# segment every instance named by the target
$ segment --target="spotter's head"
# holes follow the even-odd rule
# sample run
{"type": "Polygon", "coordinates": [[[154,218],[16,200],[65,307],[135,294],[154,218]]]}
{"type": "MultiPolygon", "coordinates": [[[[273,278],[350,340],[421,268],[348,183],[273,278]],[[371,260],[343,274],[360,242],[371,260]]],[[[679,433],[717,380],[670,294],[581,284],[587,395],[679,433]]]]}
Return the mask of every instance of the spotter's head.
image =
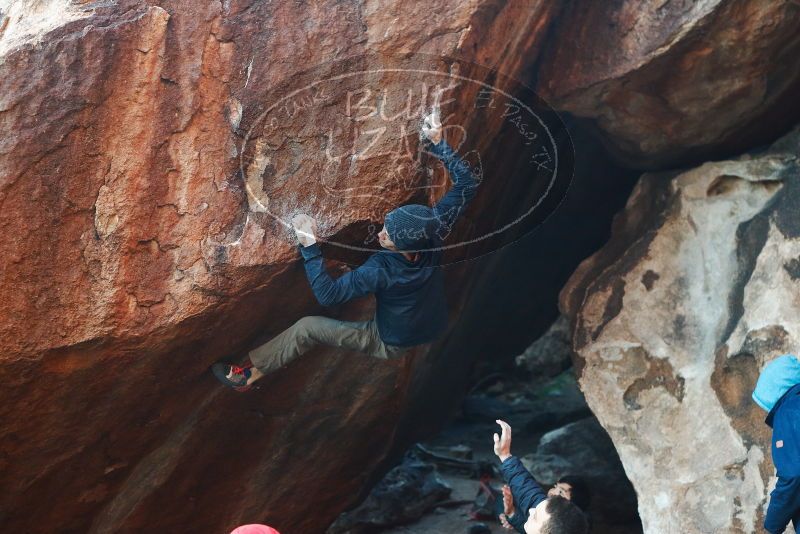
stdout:
{"type": "Polygon", "coordinates": [[[588,523],[582,511],[573,503],[561,496],[552,496],[540,502],[536,507],[530,509],[528,519],[524,525],[525,534],[586,534],[588,530],[588,523]]]}

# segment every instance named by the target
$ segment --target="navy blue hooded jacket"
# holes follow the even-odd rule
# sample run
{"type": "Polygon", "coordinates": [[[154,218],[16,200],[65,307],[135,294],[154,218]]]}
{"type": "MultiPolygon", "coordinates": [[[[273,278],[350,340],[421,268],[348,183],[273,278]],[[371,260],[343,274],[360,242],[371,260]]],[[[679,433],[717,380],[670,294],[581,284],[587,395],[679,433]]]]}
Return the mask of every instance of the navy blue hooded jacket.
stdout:
{"type": "Polygon", "coordinates": [[[528,516],[528,511],[547,499],[547,495],[517,457],[511,456],[501,463],[501,470],[504,478],[511,490],[515,506],[515,513],[509,521],[519,532],[524,532],[523,526],[528,516]]]}
{"type": "Polygon", "coordinates": [[[772,455],[778,478],[777,484],[771,495],[764,525],[766,530],[773,534],[781,534],[792,520],[796,531],[800,526],[800,383],[788,390],[775,404],[766,418],[766,424],[773,428],[772,443],[772,455]]]}
{"type": "Polygon", "coordinates": [[[321,250],[317,244],[300,248],[304,261],[306,273],[314,295],[323,306],[332,306],[372,293],[376,296],[376,321],[379,334],[385,344],[397,346],[412,346],[432,341],[447,328],[448,315],[442,271],[439,267],[443,251],[437,249],[467,204],[476,194],[478,181],[468,164],[442,139],[437,145],[427,141],[428,150],[444,163],[454,184],[443,198],[432,208],[438,226],[432,237],[431,250],[420,252],[416,262],[408,261],[400,252],[381,250],[371,255],[362,266],[334,280],[325,270],[321,250]]]}

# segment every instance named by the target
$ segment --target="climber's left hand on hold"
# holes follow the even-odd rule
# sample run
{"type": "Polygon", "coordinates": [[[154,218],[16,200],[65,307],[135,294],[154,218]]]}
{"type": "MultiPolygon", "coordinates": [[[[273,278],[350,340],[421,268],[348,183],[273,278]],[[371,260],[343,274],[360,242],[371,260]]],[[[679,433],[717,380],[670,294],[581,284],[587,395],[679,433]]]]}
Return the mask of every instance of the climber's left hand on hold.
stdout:
{"type": "Polygon", "coordinates": [[[426,115],[423,119],[421,130],[422,135],[433,143],[438,145],[442,136],[442,126],[440,116],[440,110],[437,103],[434,107],[430,114],[426,115]]]}
{"type": "Polygon", "coordinates": [[[317,224],[314,218],[304,214],[300,214],[293,217],[292,222],[298,240],[302,246],[306,247],[316,243],[316,236],[317,224]]]}

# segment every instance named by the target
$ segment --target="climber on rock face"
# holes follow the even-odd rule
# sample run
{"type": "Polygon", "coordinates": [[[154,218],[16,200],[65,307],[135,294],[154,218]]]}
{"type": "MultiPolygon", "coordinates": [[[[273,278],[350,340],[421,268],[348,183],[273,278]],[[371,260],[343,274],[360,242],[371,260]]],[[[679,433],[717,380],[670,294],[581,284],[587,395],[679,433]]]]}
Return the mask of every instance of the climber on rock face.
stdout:
{"type": "Polygon", "coordinates": [[[446,329],[448,317],[442,269],[438,268],[442,258],[442,241],[477,190],[478,179],[469,166],[443,139],[439,111],[437,107],[424,118],[420,133],[430,152],[443,162],[454,183],[445,196],[431,208],[417,204],[405,205],[392,210],[385,216],[383,229],[378,235],[380,245],[385,249],[372,254],[363,265],[335,279],[326,272],[321,251],[316,242],[316,221],[305,215],[298,215],[292,221],[297,235],[307,277],[316,298],[324,306],[333,306],[373,293],[376,299],[376,314],[368,321],[343,321],[322,316],[303,317],[273,339],[249,352],[249,361],[240,366],[219,362],[212,366],[212,372],[225,385],[243,392],[264,375],[284,366],[316,345],[324,345],[357,351],[379,359],[397,358],[407,353],[412,347],[432,342],[446,329]]]}
{"type": "Polygon", "coordinates": [[[770,495],[770,499],[764,522],[765,529],[771,534],[782,534],[791,520],[796,531],[800,531],[800,362],[796,356],[787,354],[774,359],[766,365],[760,375],[751,398],[768,413],[765,422],[773,429],[772,440],[772,452],[773,462],[777,472],[777,483],[770,495]]]}
{"type": "Polygon", "coordinates": [[[513,499],[521,510],[528,510],[528,518],[523,527],[526,534],[586,534],[588,530],[587,519],[578,506],[556,492],[547,495],[519,460],[511,454],[511,427],[504,421],[498,420],[502,435],[494,434],[494,451],[501,462],[501,470],[511,492],[513,499]]]}

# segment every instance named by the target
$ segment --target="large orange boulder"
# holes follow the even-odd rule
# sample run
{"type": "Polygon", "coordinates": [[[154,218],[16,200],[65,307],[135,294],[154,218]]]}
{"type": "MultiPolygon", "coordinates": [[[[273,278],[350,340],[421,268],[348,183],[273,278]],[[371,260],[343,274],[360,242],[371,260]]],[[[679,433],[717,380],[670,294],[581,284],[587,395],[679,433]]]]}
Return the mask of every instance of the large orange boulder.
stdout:
{"type": "Polygon", "coordinates": [[[548,51],[538,73],[537,91],[555,106],[584,119],[619,159],[640,169],[669,168],[688,162],[699,162],[711,156],[728,155],[773,140],[800,119],[800,4],[794,1],[766,2],[760,0],[687,2],[680,0],[653,0],[645,1],[578,2],[565,9],[548,42],[548,51]]]}
{"type": "MultiPolygon", "coordinates": [[[[259,390],[243,396],[221,388],[206,370],[215,359],[237,355],[310,313],[325,313],[348,319],[368,319],[372,308],[369,298],[332,310],[321,310],[310,292],[286,219],[299,210],[317,216],[331,258],[360,261],[372,245],[365,238],[388,210],[406,201],[435,201],[447,186],[444,168],[420,151],[415,127],[421,110],[438,98],[446,115],[446,136],[485,177],[479,197],[450,239],[460,241],[487,233],[483,220],[498,228],[520,211],[519,200],[534,191],[514,159],[527,151],[518,116],[492,111],[483,88],[512,89],[478,62],[514,77],[532,66],[554,9],[545,2],[512,2],[502,6],[444,0],[430,4],[406,3],[196,1],[89,3],[22,1],[0,11],[0,273],[0,380],[2,384],[0,462],[0,526],[7,532],[222,532],[240,522],[267,521],[287,532],[320,532],[358,496],[389,451],[418,425],[444,416],[450,404],[443,402],[428,410],[425,421],[404,421],[405,405],[426,392],[446,397],[459,386],[439,391],[435,369],[470,365],[459,356],[424,347],[405,360],[379,363],[342,351],[320,350],[263,381],[259,390]],[[403,109],[409,92],[418,108],[403,109]]],[[[448,268],[453,323],[472,277],[468,264],[448,268]]]]}

